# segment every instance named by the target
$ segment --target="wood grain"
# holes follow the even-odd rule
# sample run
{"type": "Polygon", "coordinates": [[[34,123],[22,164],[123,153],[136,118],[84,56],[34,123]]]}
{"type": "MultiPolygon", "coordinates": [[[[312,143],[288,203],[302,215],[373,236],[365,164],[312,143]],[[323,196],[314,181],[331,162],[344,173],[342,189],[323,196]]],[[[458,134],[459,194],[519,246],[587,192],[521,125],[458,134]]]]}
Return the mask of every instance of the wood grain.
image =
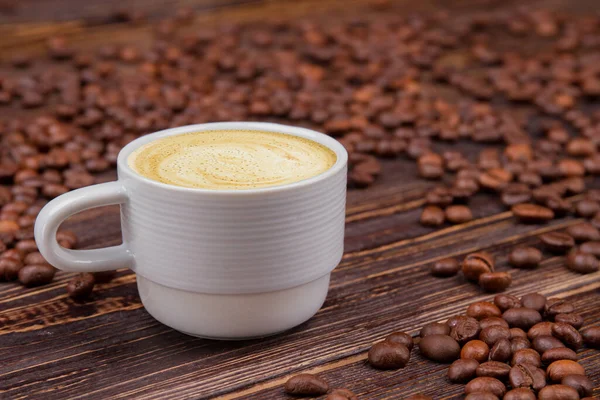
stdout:
{"type": "MultiPolygon", "coordinates": [[[[346,387],[357,393],[361,399],[399,399],[415,393],[426,393],[437,399],[458,397],[464,386],[450,384],[445,377],[447,366],[428,362],[414,349],[408,368],[387,372],[373,370],[365,363],[367,348],[391,331],[400,330],[415,334],[423,324],[464,312],[468,303],[493,297],[461,278],[434,279],[427,272],[433,261],[450,256],[461,257],[473,251],[488,250],[497,256],[499,270],[510,270],[514,281],[509,293],[520,295],[533,291],[574,300],[587,325],[600,324],[600,274],[578,275],[564,268],[564,258],[547,254],[538,270],[513,270],[507,265],[507,252],[517,244],[539,245],[538,235],[580,222],[574,217],[559,219],[545,225],[520,225],[494,196],[479,194],[471,203],[476,219],[465,224],[434,229],[420,226],[417,222],[424,195],[433,184],[416,179],[415,163],[406,159],[384,161],[382,178],[369,190],[351,190],[348,195],[345,254],[339,267],[333,272],[330,292],[324,305],[314,318],[289,332],[261,340],[234,342],[217,342],[186,336],[154,321],[141,305],[133,273],[122,269],[115,280],[96,288],[93,301],[78,304],[66,296],[64,285],[73,274],[59,272],[52,284],[29,290],[14,284],[0,284],[0,399],[283,399],[282,385],[292,373],[317,372],[335,387],[346,387]]],[[[38,54],[48,34],[61,33],[72,37],[75,44],[94,46],[109,42],[149,43],[152,37],[150,27],[109,23],[110,7],[141,5],[137,0],[79,2],[80,6],[66,10],[74,2],[67,0],[46,0],[37,10],[29,11],[34,0],[23,0],[12,16],[2,16],[0,47],[4,58],[16,50],[38,54]],[[52,10],[65,10],[57,19],[52,10]]],[[[291,3],[275,1],[228,1],[224,2],[171,0],[143,3],[151,17],[181,4],[191,5],[201,12],[198,21],[252,21],[261,18],[303,16],[335,17],[343,13],[359,13],[366,6],[364,1],[347,2],[304,0],[291,3]]],[[[82,212],[64,224],[78,233],[83,248],[102,247],[120,242],[119,214],[116,206],[82,212]]],[[[456,11],[509,6],[511,2],[465,1],[452,2],[436,1],[411,2],[401,0],[393,5],[403,12],[433,10],[444,4],[456,11]]],[[[600,353],[586,349],[580,353],[581,361],[596,387],[600,387],[600,353]]],[[[587,10],[592,1],[549,1],[553,7],[587,10]]],[[[461,144],[461,150],[474,157],[480,146],[461,144]]],[[[590,187],[600,187],[597,179],[587,181],[590,187]]],[[[115,175],[109,174],[101,179],[112,179],[115,175]]]]}

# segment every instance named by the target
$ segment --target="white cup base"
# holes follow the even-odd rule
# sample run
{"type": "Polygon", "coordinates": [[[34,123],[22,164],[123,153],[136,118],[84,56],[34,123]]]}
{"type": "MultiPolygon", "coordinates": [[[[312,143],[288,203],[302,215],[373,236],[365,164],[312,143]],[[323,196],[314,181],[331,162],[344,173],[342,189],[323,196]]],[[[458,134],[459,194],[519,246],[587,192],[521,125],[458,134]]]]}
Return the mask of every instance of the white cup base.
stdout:
{"type": "Polygon", "coordinates": [[[160,322],[183,333],[198,337],[223,340],[239,340],[269,336],[288,330],[310,319],[324,303],[328,289],[330,273],[315,280],[295,287],[271,292],[247,294],[213,294],[199,293],[176,289],[162,285],[137,275],[137,284],[142,302],[148,313],[160,322]]]}

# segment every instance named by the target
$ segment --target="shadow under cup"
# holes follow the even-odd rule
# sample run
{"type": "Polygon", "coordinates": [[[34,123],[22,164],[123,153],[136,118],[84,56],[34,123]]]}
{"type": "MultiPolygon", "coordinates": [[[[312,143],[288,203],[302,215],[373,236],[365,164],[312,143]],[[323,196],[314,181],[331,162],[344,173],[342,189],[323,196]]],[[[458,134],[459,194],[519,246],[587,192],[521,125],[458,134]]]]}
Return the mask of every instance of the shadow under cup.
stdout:
{"type": "MultiPolygon", "coordinates": [[[[72,251],[56,247],[48,237],[56,224],[51,211],[39,214],[47,220],[49,227],[36,229],[36,236],[42,253],[55,267],[76,271],[106,270],[127,266],[135,271],[141,300],[149,313],[159,321],[186,334],[217,339],[241,339],[271,335],[292,328],[313,316],[323,304],[328,290],[330,275],[341,259],[343,252],[346,188],[347,154],[342,145],[326,135],[306,129],[268,123],[237,122],[194,125],[166,130],[145,136],[130,143],[120,152],[118,160],[118,181],[69,192],[64,198],[80,191],[107,189],[119,194],[103,196],[105,201],[78,205],[74,199],[70,207],[59,216],[102,204],[121,204],[123,246],[98,250],[107,254],[91,254],[96,250],[72,251]],[[210,130],[237,130],[241,129],[274,132],[299,136],[321,143],[336,153],[337,161],[330,169],[314,177],[286,185],[250,190],[217,190],[195,189],[168,185],[142,177],[127,166],[127,159],[133,151],[149,142],[166,136],[210,130]],[[90,262],[79,263],[87,254],[91,256],[90,262]],[[112,260],[109,251],[113,251],[119,262],[112,260]]],[[[67,200],[60,204],[62,196],[48,204],[49,209],[60,208],[67,200]]]]}

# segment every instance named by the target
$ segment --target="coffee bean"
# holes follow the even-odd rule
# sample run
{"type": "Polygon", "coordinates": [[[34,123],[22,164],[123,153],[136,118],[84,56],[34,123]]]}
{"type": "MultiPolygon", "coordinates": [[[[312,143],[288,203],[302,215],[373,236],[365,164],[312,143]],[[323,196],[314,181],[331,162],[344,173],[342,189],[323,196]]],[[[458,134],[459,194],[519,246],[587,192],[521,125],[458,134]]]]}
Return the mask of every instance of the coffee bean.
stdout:
{"type": "Polygon", "coordinates": [[[473,216],[470,209],[466,206],[462,205],[451,205],[446,208],[445,212],[445,216],[447,220],[451,223],[455,224],[459,224],[467,222],[472,220],[473,216]]]}
{"type": "Polygon", "coordinates": [[[543,335],[539,336],[532,340],[532,346],[538,353],[542,354],[546,351],[553,348],[565,347],[565,345],[558,339],[552,336],[547,336],[543,335]]]}
{"type": "Polygon", "coordinates": [[[580,364],[575,361],[569,360],[560,360],[552,363],[547,367],[547,372],[549,379],[555,382],[559,382],[565,377],[569,375],[585,375],[585,370],[580,364]]]}
{"type": "Polygon", "coordinates": [[[28,254],[27,254],[24,259],[24,264],[27,265],[37,265],[48,264],[44,257],[38,252],[32,252],[28,254]]]}
{"type": "Polygon", "coordinates": [[[558,298],[551,298],[547,300],[545,310],[545,314],[547,318],[552,319],[559,314],[572,313],[575,309],[574,305],[570,302],[566,300],[558,298]]]}
{"type": "Polygon", "coordinates": [[[70,297],[77,300],[82,300],[88,298],[91,294],[93,290],[95,282],[94,274],[89,273],[84,273],[72,278],[68,283],[66,289],[69,296],[70,297]]]}
{"type": "Polygon", "coordinates": [[[531,364],[523,363],[518,363],[512,367],[509,373],[509,382],[513,388],[526,388],[538,391],[542,389],[546,384],[546,375],[543,370],[531,364]]]}
{"type": "Polygon", "coordinates": [[[525,364],[532,365],[537,367],[541,367],[541,358],[539,353],[533,349],[525,348],[526,349],[521,349],[514,352],[511,361],[511,367],[519,364],[525,364]]]}
{"type": "Polygon", "coordinates": [[[528,308],[523,307],[519,308],[513,308],[509,309],[503,313],[502,318],[506,320],[511,327],[515,327],[527,330],[534,325],[542,321],[542,317],[538,311],[528,308]]]}
{"type": "Polygon", "coordinates": [[[506,339],[499,339],[493,346],[490,351],[489,356],[490,360],[495,361],[505,362],[511,359],[512,354],[510,341],[506,339]]]}
{"type": "Polygon", "coordinates": [[[538,394],[538,400],[578,400],[579,396],[578,392],[573,388],[569,386],[563,385],[549,385],[540,390],[538,394]]]}
{"type": "Polygon", "coordinates": [[[34,252],[38,250],[35,240],[31,239],[27,239],[29,240],[22,240],[18,242],[15,246],[15,248],[23,254],[28,254],[34,252]]]}
{"type": "Polygon", "coordinates": [[[551,252],[560,254],[565,253],[569,250],[575,245],[575,241],[571,236],[566,233],[558,232],[550,232],[540,236],[540,238],[545,247],[551,252]]]}
{"type": "Polygon", "coordinates": [[[465,396],[465,400],[496,400],[500,399],[494,394],[490,392],[474,392],[470,393],[465,396]]]}
{"type": "Polygon", "coordinates": [[[530,189],[526,184],[516,183],[507,185],[502,191],[501,198],[502,203],[507,206],[511,207],[517,204],[527,203],[532,200],[532,194],[530,189]]]}
{"type": "Polygon", "coordinates": [[[471,318],[462,315],[458,315],[456,316],[450,317],[446,322],[446,324],[452,328],[454,328],[460,321],[465,319],[466,318],[471,318]]]}
{"type": "Polygon", "coordinates": [[[561,217],[566,215],[571,212],[572,206],[571,202],[567,199],[562,198],[557,196],[552,196],[545,200],[543,203],[545,206],[553,211],[556,217],[561,217]]]}
{"type": "Polygon", "coordinates": [[[489,351],[489,346],[484,342],[480,340],[471,340],[464,345],[460,353],[461,359],[473,359],[479,362],[483,362],[488,359],[489,351]]]}
{"type": "Polygon", "coordinates": [[[581,333],[584,342],[587,346],[595,348],[600,348],[600,327],[596,326],[592,326],[594,327],[589,327],[582,330],[581,333]]]}
{"type": "Polygon", "coordinates": [[[475,392],[489,392],[493,394],[499,398],[503,397],[506,391],[505,385],[499,380],[495,378],[487,377],[477,377],[468,383],[465,388],[465,394],[469,394],[475,392]]]}
{"type": "Polygon", "coordinates": [[[427,205],[423,210],[420,217],[420,224],[427,226],[432,226],[434,227],[442,225],[444,222],[446,217],[444,211],[440,207],[432,205],[427,205]]]}
{"type": "Polygon", "coordinates": [[[433,322],[435,323],[431,323],[424,325],[420,332],[420,337],[422,338],[426,336],[434,334],[445,335],[449,335],[451,330],[451,328],[447,325],[443,323],[437,323],[433,322]]]}
{"type": "Polygon", "coordinates": [[[435,153],[430,152],[421,155],[418,159],[417,163],[418,167],[419,176],[426,179],[438,179],[442,177],[444,173],[443,163],[443,159],[440,155],[435,153]]]}
{"type": "Polygon", "coordinates": [[[481,187],[493,191],[499,191],[503,189],[513,178],[512,173],[504,169],[500,168],[492,168],[479,175],[478,181],[481,187]]]}
{"type": "Polygon", "coordinates": [[[452,258],[447,258],[438,261],[433,264],[431,271],[432,275],[439,277],[448,277],[455,276],[461,268],[459,263],[456,259],[452,258]]]}
{"type": "Polygon", "coordinates": [[[354,393],[347,389],[335,389],[324,399],[327,400],[358,400],[358,398],[354,393]]]}
{"type": "Polygon", "coordinates": [[[566,262],[566,266],[571,270],[578,273],[585,274],[596,272],[600,269],[600,264],[595,256],[591,254],[585,253],[577,250],[573,250],[568,254],[566,262]]]}
{"type": "Polygon", "coordinates": [[[20,270],[23,266],[22,262],[18,259],[10,258],[2,258],[0,261],[0,281],[4,280],[9,281],[15,280],[18,278],[18,274],[20,270]]]}
{"type": "Polygon", "coordinates": [[[422,355],[430,360],[443,363],[448,363],[458,358],[461,350],[458,342],[451,337],[446,335],[430,335],[421,339],[419,346],[422,355]]]}
{"type": "Polygon", "coordinates": [[[505,311],[510,308],[521,307],[521,303],[519,299],[515,296],[503,294],[499,294],[494,297],[494,303],[501,311],[505,311]]]}
{"type": "Polygon", "coordinates": [[[525,295],[521,299],[521,303],[525,309],[526,308],[533,309],[541,313],[544,311],[546,303],[546,297],[538,293],[530,293],[525,295]]]}
{"type": "Polygon", "coordinates": [[[510,339],[510,332],[508,328],[501,326],[495,325],[497,326],[490,326],[482,330],[479,336],[480,340],[484,341],[489,346],[493,346],[498,340],[505,339],[510,339]]]}
{"type": "Polygon", "coordinates": [[[519,328],[510,328],[511,338],[512,339],[517,337],[526,338],[527,338],[527,333],[523,330],[519,328]]]}
{"type": "Polygon", "coordinates": [[[536,268],[539,264],[543,257],[542,252],[537,249],[533,247],[517,247],[510,252],[509,258],[509,262],[513,267],[520,268],[529,269],[536,268]]]}
{"type": "Polygon", "coordinates": [[[478,281],[480,276],[484,273],[494,272],[494,258],[491,254],[483,252],[478,253],[474,253],[470,254],[463,260],[462,265],[462,270],[465,277],[469,280],[474,281],[478,281]]]}
{"type": "Polygon", "coordinates": [[[477,367],[476,372],[477,377],[489,377],[496,378],[500,380],[503,380],[507,378],[511,369],[511,367],[503,362],[492,361],[488,361],[481,364],[477,367]]]}
{"type": "Polygon", "coordinates": [[[45,264],[38,265],[34,264],[33,265],[29,264],[19,270],[18,274],[19,282],[23,285],[27,287],[31,287],[43,285],[51,282],[53,279],[56,271],[55,268],[49,265],[45,264]]]}
{"type": "Polygon", "coordinates": [[[512,207],[512,211],[515,216],[520,222],[527,223],[542,223],[550,220],[554,218],[554,212],[548,208],[533,204],[529,203],[525,203],[521,204],[518,204],[512,207]]]}
{"type": "Polygon", "coordinates": [[[455,383],[468,381],[475,377],[477,368],[480,364],[475,359],[469,358],[462,358],[453,362],[450,366],[447,373],[448,377],[450,381],[455,383]]]}
{"type": "Polygon", "coordinates": [[[576,353],[572,350],[568,348],[564,347],[557,347],[555,348],[549,349],[544,352],[541,359],[544,364],[550,364],[555,361],[564,360],[570,360],[577,361],[577,357],[576,353]]]}
{"type": "Polygon", "coordinates": [[[312,374],[303,373],[294,376],[287,380],[284,387],[285,392],[289,394],[301,396],[318,396],[327,393],[329,386],[322,378],[312,374]]]}
{"type": "Polygon", "coordinates": [[[519,337],[515,337],[517,338],[513,338],[510,340],[511,346],[511,352],[513,355],[519,350],[523,349],[527,349],[531,347],[531,344],[527,338],[519,337]]]}
{"type": "Polygon", "coordinates": [[[559,314],[554,317],[555,322],[565,323],[570,325],[577,329],[580,329],[583,325],[584,321],[582,316],[579,314],[570,313],[572,314],[559,314]]]}
{"type": "Polygon", "coordinates": [[[532,340],[539,336],[552,336],[552,329],[554,322],[544,321],[536,324],[531,327],[528,331],[527,335],[530,340],[532,340]]]}
{"type": "Polygon", "coordinates": [[[463,344],[478,337],[481,330],[479,322],[475,319],[471,317],[464,317],[457,321],[455,326],[451,328],[450,336],[455,340],[462,344],[463,344]]]}
{"type": "Polygon", "coordinates": [[[582,345],[583,341],[580,333],[571,325],[559,322],[555,322],[555,323],[552,327],[552,335],[563,342],[568,346],[576,350],[582,345]]]}
{"type": "Polygon", "coordinates": [[[393,332],[386,337],[384,341],[391,344],[401,344],[408,348],[409,351],[412,350],[414,344],[411,336],[403,332],[393,332]]]}
{"type": "Polygon", "coordinates": [[[369,364],[375,368],[384,370],[393,369],[404,368],[408,362],[410,357],[410,350],[404,345],[396,343],[396,344],[386,341],[380,342],[372,346],[368,353],[368,358],[369,364]]]}
{"type": "Polygon", "coordinates": [[[583,375],[568,375],[563,377],[561,381],[562,385],[570,386],[577,391],[580,397],[593,396],[594,385],[592,381],[587,377],[583,375]]]}
{"type": "Polygon", "coordinates": [[[530,389],[526,388],[518,388],[510,390],[506,393],[503,399],[504,400],[536,400],[536,396],[530,389]]]}
{"type": "Polygon", "coordinates": [[[437,187],[427,193],[425,198],[426,204],[440,207],[444,207],[448,206],[453,202],[453,198],[448,189],[444,187],[437,187]]]}
{"type": "Polygon", "coordinates": [[[590,218],[600,211],[600,204],[596,201],[588,199],[584,199],[575,204],[575,211],[578,216],[586,218],[590,218]]]}
{"type": "Polygon", "coordinates": [[[499,325],[497,326],[502,326],[508,328],[509,328],[509,326],[507,322],[503,319],[499,317],[488,317],[483,319],[479,322],[481,329],[484,329],[490,326],[499,325]]]}
{"type": "Polygon", "coordinates": [[[489,273],[484,273],[479,276],[479,284],[485,291],[490,292],[499,292],[505,290],[512,282],[512,278],[508,272],[487,272],[489,273]]]}
{"type": "Polygon", "coordinates": [[[472,303],[467,309],[467,316],[480,320],[489,317],[498,317],[502,316],[502,313],[498,307],[492,303],[486,302],[481,301],[481,302],[472,303]]]}
{"type": "Polygon", "coordinates": [[[582,242],[595,241],[600,240],[600,232],[597,228],[592,225],[588,223],[582,223],[570,226],[565,230],[576,242],[582,242]]]}
{"type": "Polygon", "coordinates": [[[579,251],[583,253],[591,254],[598,258],[599,256],[600,258],[600,241],[589,241],[591,242],[586,242],[582,244],[579,248],[579,251]]]}

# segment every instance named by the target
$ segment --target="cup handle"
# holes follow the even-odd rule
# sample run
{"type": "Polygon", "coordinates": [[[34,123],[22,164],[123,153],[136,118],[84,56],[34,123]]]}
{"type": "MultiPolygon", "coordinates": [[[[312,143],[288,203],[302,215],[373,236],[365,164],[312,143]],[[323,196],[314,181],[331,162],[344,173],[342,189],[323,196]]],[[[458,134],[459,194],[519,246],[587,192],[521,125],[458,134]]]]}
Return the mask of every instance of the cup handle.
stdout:
{"type": "Polygon", "coordinates": [[[47,204],[38,215],[35,225],[35,238],[39,251],[49,263],[58,268],[66,271],[81,272],[96,272],[112,270],[133,266],[133,256],[125,244],[100,249],[84,250],[69,250],[59,245],[56,239],[57,229],[65,219],[74,214],[95,207],[124,203],[128,197],[122,182],[115,181],[95,185],[75,190],[60,196],[47,204]]]}

